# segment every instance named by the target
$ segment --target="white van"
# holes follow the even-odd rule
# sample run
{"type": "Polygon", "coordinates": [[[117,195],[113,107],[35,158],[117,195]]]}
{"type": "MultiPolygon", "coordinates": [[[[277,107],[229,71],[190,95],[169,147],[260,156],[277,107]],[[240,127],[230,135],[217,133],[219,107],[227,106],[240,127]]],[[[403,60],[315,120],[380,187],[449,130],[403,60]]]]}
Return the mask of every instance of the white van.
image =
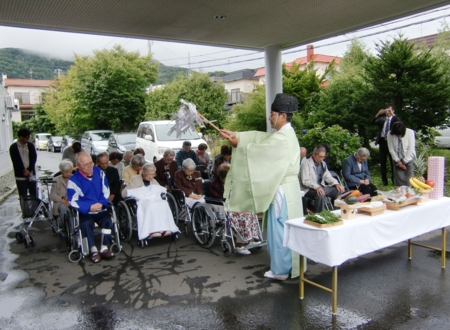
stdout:
{"type": "Polygon", "coordinates": [[[195,131],[189,131],[185,133],[179,138],[176,137],[176,132],[173,132],[169,137],[168,132],[176,122],[167,120],[165,121],[151,121],[141,122],[138,128],[136,142],[136,148],[142,148],[145,153],[145,159],[149,162],[161,159],[166,149],[169,148],[173,149],[175,153],[182,148],[182,142],[188,140],[192,144],[191,149],[195,151],[201,143],[206,143],[201,137],[201,132],[200,134],[195,131]]]}
{"type": "Polygon", "coordinates": [[[35,136],[35,146],[36,150],[46,150],[48,145],[48,141],[51,135],[50,133],[37,133],[35,136]]]}

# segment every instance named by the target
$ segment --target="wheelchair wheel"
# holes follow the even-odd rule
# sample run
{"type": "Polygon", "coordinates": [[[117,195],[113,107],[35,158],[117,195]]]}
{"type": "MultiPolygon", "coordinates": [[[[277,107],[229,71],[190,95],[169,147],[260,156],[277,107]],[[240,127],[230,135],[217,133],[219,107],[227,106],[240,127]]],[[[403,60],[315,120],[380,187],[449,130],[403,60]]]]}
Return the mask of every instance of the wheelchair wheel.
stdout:
{"type": "Polygon", "coordinates": [[[178,226],[179,218],[179,213],[177,204],[175,198],[169,193],[166,194],[167,201],[171,210],[175,224],[178,226]]]}
{"type": "Polygon", "coordinates": [[[24,237],[22,233],[18,232],[15,235],[16,240],[18,243],[22,243],[24,239],[24,237]]]}
{"type": "Polygon", "coordinates": [[[34,247],[36,242],[33,236],[30,235],[29,238],[29,243],[30,247],[34,247]]]}
{"type": "Polygon", "coordinates": [[[193,234],[199,245],[205,248],[211,247],[216,237],[215,226],[215,216],[213,211],[207,206],[202,204],[198,204],[193,210],[192,215],[192,230],[193,234]]]}
{"type": "Polygon", "coordinates": [[[129,210],[128,206],[124,201],[120,201],[118,204],[117,209],[117,216],[119,231],[119,235],[120,239],[124,241],[129,242],[132,236],[132,217],[129,210]]]}
{"type": "Polygon", "coordinates": [[[69,253],[68,257],[69,261],[73,263],[75,263],[80,261],[82,257],[82,254],[77,250],[73,250],[69,253]]]}
{"type": "Polygon", "coordinates": [[[222,249],[225,257],[227,257],[231,255],[231,251],[232,251],[230,243],[226,240],[222,241],[221,240],[222,249]]]}
{"type": "Polygon", "coordinates": [[[122,251],[121,250],[120,246],[116,243],[115,243],[110,246],[110,250],[115,254],[117,255],[118,254],[122,251]]]}
{"type": "Polygon", "coordinates": [[[64,225],[66,233],[66,238],[67,250],[70,252],[74,250],[78,250],[78,246],[75,238],[75,234],[72,222],[72,219],[73,213],[69,210],[65,213],[64,218],[64,225]]]}

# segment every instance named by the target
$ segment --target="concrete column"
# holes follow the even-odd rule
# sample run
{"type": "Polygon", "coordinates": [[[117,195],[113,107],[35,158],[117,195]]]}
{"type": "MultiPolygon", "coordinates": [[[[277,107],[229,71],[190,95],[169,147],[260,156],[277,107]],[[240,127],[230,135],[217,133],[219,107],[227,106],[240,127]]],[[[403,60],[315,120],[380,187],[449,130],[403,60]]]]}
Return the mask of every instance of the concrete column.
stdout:
{"type": "Polygon", "coordinates": [[[265,75],[266,97],[266,115],[267,133],[272,131],[269,120],[271,109],[271,105],[273,102],[277,93],[282,93],[282,72],[281,49],[279,46],[266,46],[265,49],[265,75]]]}

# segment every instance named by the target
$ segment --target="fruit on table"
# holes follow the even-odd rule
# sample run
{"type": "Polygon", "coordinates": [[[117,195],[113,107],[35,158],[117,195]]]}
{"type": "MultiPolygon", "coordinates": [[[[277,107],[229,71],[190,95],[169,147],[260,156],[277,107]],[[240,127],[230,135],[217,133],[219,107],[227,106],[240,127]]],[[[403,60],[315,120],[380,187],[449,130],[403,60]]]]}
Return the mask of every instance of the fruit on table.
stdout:
{"type": "Polygon", "coordinates": [[[413,188],[420,189],[421,189],[419,185],[414,181],[412,177],[409,179],[409,182],[413,188]]]}
{"type": "Polygon", "coordinates": [[[435,185],[435,182],[431,180],[427,180],[426,179],[425,184],[431,187],[432,189],[435,185]]]}
{"type": "Polygon", "coordinates": [[[428,185],[420,181],[413,177],[412,179],[416,185],[417,185],[422,189],[430,189],[432,188],[428,185]]]}
{"type": "Polygon", "coordinates": [[[348,197],[344,200],[346,204],[351,205],[358,203],[358,198],[355,196],[350,196],[348,197]]]}
{"type": "Polygon", "coordinates": [[[420,182],[425,183],[425,180],[423,176],[427,169],[427,159],[425,156],[425,152],[421,152],[418,156],[415,156],[413,160],[414,168],[415,179],[419,181],[420,182]]]}

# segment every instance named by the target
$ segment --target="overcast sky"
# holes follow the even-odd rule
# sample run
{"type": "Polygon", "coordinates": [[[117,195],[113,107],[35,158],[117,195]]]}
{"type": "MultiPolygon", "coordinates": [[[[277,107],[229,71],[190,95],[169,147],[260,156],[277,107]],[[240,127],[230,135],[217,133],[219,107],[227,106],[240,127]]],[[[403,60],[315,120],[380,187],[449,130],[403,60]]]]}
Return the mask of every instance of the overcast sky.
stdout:
{"type": "MultiPolygon", "coordinates": [[[[0,49],[9,47],[25,49],[48,55],[49,57],[73,60],[73,54],[82,55],[91,55],[94,49],[112,48],[115,44],[119,44],[129,51],[138,51],[142,54],[147,54],[148,48],[148,40],[126,38],[110,37],[82,34],[4,27],[0,25],[0,49]]],[[[205,71],[214,71],[218,70],[229,72],[246,68],[258,68],[264,66],[263,53],[225,48],[201,46],[171,42],[151,41],[151,51],[155,59],[166,65],[188,67],[190,62],[190,68],[205,71]]],[[[374,42],[398,35],[399,31],[409,38],[415,38],[437,33],[450,13],[450,5],[427,12],[405,18],[389,23],[343,35],[338,37],[314,42],[315,53],[337,56],[343,55],[350,40],[354,38],[359,38],[364,41],[369,48],[373,49],[374,42]]],[[[289,62],[299,57],[306,55],[306,46],[283,51],[283,62],[289,62]]]]}

